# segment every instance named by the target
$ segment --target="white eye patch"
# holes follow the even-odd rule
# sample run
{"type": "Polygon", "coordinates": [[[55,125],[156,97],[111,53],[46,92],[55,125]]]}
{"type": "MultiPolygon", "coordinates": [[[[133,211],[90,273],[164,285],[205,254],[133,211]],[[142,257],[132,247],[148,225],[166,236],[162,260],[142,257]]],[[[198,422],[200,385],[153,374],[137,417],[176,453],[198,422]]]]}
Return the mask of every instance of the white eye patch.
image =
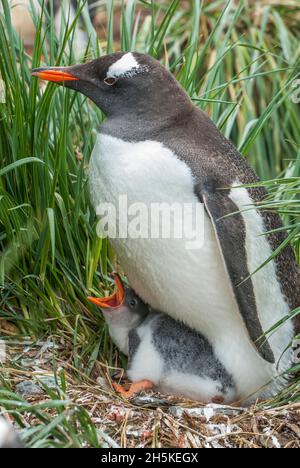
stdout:
{"type": "Polygon", "coordinates": [[[111,77],[115,78],[126,77],[131,77],[140,73],[147,71],[149,69],[145,66],[142,66],[137,62],[132,53],[127,53],[120,59],[114,63],[110,66],[107,72],[107,78],[111,77]]]}

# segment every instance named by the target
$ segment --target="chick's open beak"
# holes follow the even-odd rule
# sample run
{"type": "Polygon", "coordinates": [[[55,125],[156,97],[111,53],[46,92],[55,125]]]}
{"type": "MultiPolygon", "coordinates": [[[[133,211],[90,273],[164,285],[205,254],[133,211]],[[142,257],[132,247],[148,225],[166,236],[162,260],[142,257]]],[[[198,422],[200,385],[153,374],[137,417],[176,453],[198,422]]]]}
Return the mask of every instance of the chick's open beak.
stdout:
{"type": "Polygon", "coordinates": [[[53,82],[60,83],[68,81],[75,81],[80,79],[78,78],[73,75],[66,69],[59,67],[47,67],[45,68],[38,68],[33,70],[32,72],[32,76],[45,80],[53,82]]]}
{"type": "Polygon", "coordinates": [[[99,307],[104,309],[107,308],[112,308],[116,309],[120,307],[121,307],[124,302],[125,298],[125,292],[124,287],[120,278],[118,274],[115,274],[114,277],[116,285],[116,291],[111,295],[107,297],[99,298],[92,297],[88,297],[88,300],[95,305],[99,307]]]}

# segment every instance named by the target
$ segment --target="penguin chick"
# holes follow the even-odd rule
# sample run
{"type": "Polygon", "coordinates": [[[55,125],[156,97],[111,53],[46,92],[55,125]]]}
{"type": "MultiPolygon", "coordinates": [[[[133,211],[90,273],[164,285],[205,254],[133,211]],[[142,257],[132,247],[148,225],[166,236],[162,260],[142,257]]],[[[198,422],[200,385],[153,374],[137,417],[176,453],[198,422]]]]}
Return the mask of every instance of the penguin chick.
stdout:
{"type": "Polygon", "coordinates": [[[104,317],[109,329],[109,333],[114,343],[122,353],[128,356],[130,352],[129,345],[129,336],[130,332],[140,325],[145,319],[149,312],[149,307],[139,299],[132,289],[128,288],[124,288],[120,276],[115,274],[116,292],[107,297],[99,298],[89,297],[88,300],[102,309],[104,317]]]}
{"type": "Polygon", "coordinates": [[[178,395],[208,403],[232,403],[237,397],[235,385],[232,377],[214,354],[213,347],[204,336],[183,324],[160,312],[153,310],[141,300],[131,288],[124,288],[120,279],[116,276],[117,291],[107,298],[89,298],[90,301],[102,309],[111,337],[119,349],[128,356],[127,376],[133,383],[128,391],[118,384],[114,385],[115,390],[126,397],[130,397],[144,390],[154,387],[163,392],[178,395]]]}

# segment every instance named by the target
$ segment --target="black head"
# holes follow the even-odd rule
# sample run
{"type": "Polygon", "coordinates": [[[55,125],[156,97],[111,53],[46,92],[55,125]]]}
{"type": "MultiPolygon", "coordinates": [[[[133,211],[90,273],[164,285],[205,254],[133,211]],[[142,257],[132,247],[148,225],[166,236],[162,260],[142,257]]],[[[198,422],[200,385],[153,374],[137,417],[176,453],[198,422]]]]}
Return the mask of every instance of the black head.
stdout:
{"type": "Polygon", "coordinates": [[[190,104],[190,100],[174,78],[158,61],[147,55],[136,53],[117,53],[105,56],[82,65],[76,65],[68,67],[51,67],[34,69],[32,75],[62,85],[82,93],[94,101],[101,110],[109,116],[116,116],[132,114],[144,116],[154,114],[160,114],[163,109],[174,109],[176,103],[177,105],[190,104]]]}
{"type": "Polygon", "coordinates": [[[142,301],[137,295],[132,288],[125,288],[125,301],[124,305],[131,313],[135,313],[141,317],[146,317],[146,316],[149,312],[149,306],[142,301]]]}
{"type": "Polygon", "coordinates": [[[149,306],[144,303],[137,295],[132,288],[128,287],[124,287],[123,283],[119,274],[115,273],[114,276],[116,286],[114,292],[110,296],[104,297],[88,297],[88,300],[96,306],[101,308],[103,312],[107,313],[108,312],[118,316],[118,311],[126,321],[131,317],[139,317],[139,319],[144,319],[149,312],[149,306]]]}

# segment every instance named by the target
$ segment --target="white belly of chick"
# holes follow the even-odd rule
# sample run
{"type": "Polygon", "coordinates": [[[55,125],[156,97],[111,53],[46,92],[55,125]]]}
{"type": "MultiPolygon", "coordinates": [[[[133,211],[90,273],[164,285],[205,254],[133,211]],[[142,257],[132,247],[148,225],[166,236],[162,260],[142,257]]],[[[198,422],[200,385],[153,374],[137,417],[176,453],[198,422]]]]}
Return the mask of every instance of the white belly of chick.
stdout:
{"type": "MultiPolygon", "coordinates": [[[[203,371],[202,375],[196,372],[192,372],[193,363],[186,362],[182,367],[182,360],[186,358],[185,350],[182,350],[181,356],[178,356],[181,350],[177,350],[177,359],[173,357],[172,366],[168,365],[163,355],[155,345],[155,340],[153,336],[155,329],[151,325],[156,319],[147,320],[135,330],[139,340],[139,344],[133,351],[129,364],[127,375],[131,381],[136,382],[143,380],[150,380],[159,391],[196,400],[205,403],[210,403],[217,397],[221,397],[224,403],[231,403],[237,400],[236,391],[234,387],[228,387],[223,385],[221,374],[219,379],[213,379],[203,371]]],[[[181,333],[185,333],[185,328],[183,328],[181,333]]],[[[129,339],[129,347],[132,344],[129,339]]],[[[205,370],[205,362],[202,369],[205,370]]],[[[166,330],[166,335],[168,334],[168,330],[166,330]]]]}
{"type": "MultiPolygon", "coordinates": [[[[250,341],[233,296],[210,220],[205,214],[203,220],[204,243],[201,249],[187,250],[187,239],[117,238],[111,240],[132,287],[146,303],[197,330],[206,336],[212,344],[216,355],[233,376],[240,396],[245,396],[266,384],[275,373],[275,367],[260,358],[250,341]]],[[[141,202],[149,207],[153,203],[164,202],[170,204],[176,202],[197,205],[199,201],[193,191],[193,178],[189,167],[177,158],[175,154],[159,142],[149,141],[134,143],[128,142],[106,135],[99,135],[93,153],[90,165],[90,182],[93,201],[96,209],[104,202],[111,203],[118,207],[120,197],[126,196],[128,205],[141,202]]]]}

